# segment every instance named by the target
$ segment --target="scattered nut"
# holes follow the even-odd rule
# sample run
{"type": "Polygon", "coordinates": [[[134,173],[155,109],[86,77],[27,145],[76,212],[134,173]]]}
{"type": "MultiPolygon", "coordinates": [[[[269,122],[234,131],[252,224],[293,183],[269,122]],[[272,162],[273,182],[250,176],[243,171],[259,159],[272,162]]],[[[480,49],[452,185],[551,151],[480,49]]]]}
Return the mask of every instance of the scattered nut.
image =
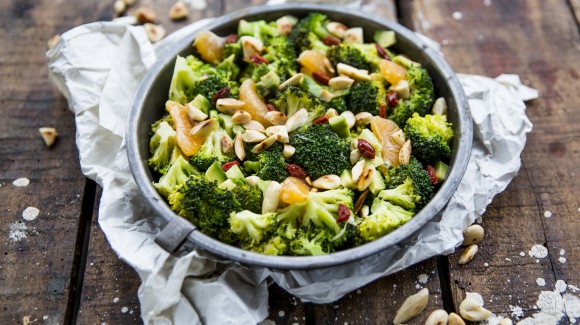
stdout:
{"type": "Polygon", "coordinates": [[[359,126],[364,126],[369,125],[373,117],[373,115],[367,112],[362,112],[355,115],[355,124],[359,126]]]}
{"type": "Polygon", "coordinates": [[[344,38],[345,33],[348,29],[348,27],[342,23],[338,22],[330,22],[326,25],[326,29],[332,34],[340,38],[344,38]]]}
{"type": "Polygon", "coordinates": [[[451,325],[465,325],[465,323],[463,319],[457,314],[452,312],[452,313],[449,314],[448,323],[446,324],[451,325]]]}
{"type": "Polygon", "coordinates": [[[358,149],[355,149],[350,152],[350,160],[351,164],[355,164],[360,160],[361,156],[361,155],[358,149]]]}
{"type": "Polygon", "coordinates": [[[332,175],[324,175],[317,179],[312,182],[312,186],[313,186],[320,189],[331,190],[337,188],[341,185],[341,180],[339,176],[331,174],[332,175]]]}
{"type": "Polygon", "coordinates": [[[334,94],[325,89],[323,89],[320,94],[320,99],[324,101],[325,102],[330,102],[334,98],[334,94]]]}
{"type": "Polygon", "coordinates": [[[143,25],[144,27],[147,35],[150,41],[153,43],[160,41],[165,36],[166,32],[164,28],[162,26],[149,23],[146,23],[143,25]]]}
{"type": "Polygon", "coordinates": [[[285,159],[289,159],[290,158],[294,155],[295,151],[295,148],[292,146],[288,144],[284,144],[284,148],[282,154],[285,159]]]}
{"type": "Polygon", "coordinates": [[[153,23],[156,19],[156,13],[152,9],[145,7],[140,7],[134,12],[134,16],[138,19],[137,20],[140,24],[149,23],[153,23]]]}
{"type": "Polygon", "coordinates": [[[296,17],[287,15],[282,17],[277,20],[276,21],[277,27],[279,32],[283,35],[288,35],[291,31],[293,27],[297,22],[298,20],[296,17]]]}
{"type": "Polygon", "coordinates": [[[232,139],[228,136],[227,135],[223,135],[220,140],[221,145],[223,153],[229,153],[233,151],[234,150],[233,146],[234,146],[232,139]]]}
{"type": "Polygon", "coordinates": [[[352,139],[350,143],[350,147],[352,150],[357,149],[358,149],[358,140],[359,139],[355,138],[353,139],[352,139]]]}
{"type": "Polygon", "coordinates": [[[359,191],[363,191],[367,189],[370,184],[371,184],[373,176],[376,171],[375,167],[371,165],[364,168],[363,172],[361,174],[359,179],[357,183],[357,187],[359,191]]]}
{"type": "Polygon", "coordinates": [[[216,101],[216,107],[218,111],[224,113],[232,115],[236,112],[242,109],[245,104],[245,102],[232,98],[221,98],[216,101]]]}
{"type": "Polygon", "coordinates": [[[284,113],[277,111],[269,111],[269,112],[265,114],[265,119],[273,125],[283,125],[287,122],[288,118],[287,117],[284,113]]]}
{"type": "Polygon", "coordinates": [[[344,116],[347,122],[348,127],[350,128],[354,127],[356,120],[355,115],[350,111],[346,111],[342,113],[341,116],[344,116]]]}
{"type": "Polygon", "coordinates": [[[312,182],[309,176],[307,176],[304,180],[308,186],[312,186],[312,182]]]}
{"type": "Polygon", "coordinates": [[[280,91],[284,90],[287,86],[292,85],[298,85],[302,79],[304,75],[302,73],[298,73],[288,79],[279,85],[279,89],[280,91]]]}
{"type": "Polygon", "coordinates": [[[238,133],[234,141],[234,149],[235,153],[239,160],[243,161],[245,159],[245,155],[246,155],[242,137],[242,135],[238,133]]]}
{"type": "Polygon", "coordinates": [[[242,45],[244,60],[248,62],[250,62],[250,57],[254,55],[258,55],[264,50],[264,46],[262,42],[258,39],[251,36],[242,36],[240,39],[242,45]]]}
{"type": "Polygon", "coordinates": [[[344,42],[346,43],[355,44],[360,44],[364,43],[363,38],[363,29],[360,27],[354,27],[356,28],[351,28],[345,31],[344,36],[344,42]]]}
{"type": "Polygon", "coordinates": [[[471,298],[465,298],[460,304],[459,308],[461,316],[465,319],[471,321],[482,321],[486,320],[490,317],[492,313],[488,310],[484,308],[471,298]]]}
{"type": "Polygon", "coordinates": [[[278,126],[274,126],[268,127],[265,131],[267,136],[276,136],[277,141],[278,141],[284,144],[288,143],[289,139],[288,131],[284,125],[276,125],[278,126]]]}
{"type": "Polygon", "coordinates": [[[324,116],[325,116],[330,119],[330,118],[338,116],[338,112],[333,108],[329,108],[331,109],[328,109],[324,116]]]}
{"type": "Polygon", "coordinates": [[[268,186],[265,192],[264,191],[264,196],[262,204],[262,214],[276,211],[278,207],[281,190],[281,184],[275,181],[271,181],[268,186]]]}
{"type": "Polygon", "coordinates": [[[349,89],[352,85],[354,82],[354,80],[346,76],[336,76],[338,77],[331,78],[329,81],[329,86],[334,90],[340,90],[349,89]]]}
{"type": "Polygon", "coordinates": [[[267,149],[268,148],[274,143],[277,141],[277,135],[272,135],[261,142],[252,148],[252,153],[256,153],[254,154],[260,153],[267,149]]]}
{"type": "Polygon", "coordinates": [[[254,186],[256,186],[260,183],[261,179],[257,176],[253,175],[245,178],[249,185],[254,186]]]}
{"type": "Polygon", "coordinates": [[[408,99],[410,96],[410,87],[408,81],[404,80],[400,80],[397,84],[390,87],[390,90],[395,91],[398,95],[401,98],[408,99]]]}
{"type": "Polygon", "coordinates": [[[248,130],[242,134],[241,137],[242,138],[244,142],[253,143],[264,141],[267,137],[262,133],[258,131],[254,130],[248,130]]]}
{"type": "Polygon", "coordinates": [[[114,11],[117,16],[118,16],[122,15],[125,11],[127,7],[125,2],[121,0],[118,0],[114,2],[114,11]]]}
{"type": "Polygon", "coordinates": [[[511,319],[507,318],[504,318],[499,321],[498,325],[513,325],[513,323],[511,319]]]}
{"type": "Polygon", "coordinates": [[[343,63],[338,63],[337,66],[338,73],[341,74],[345,75],[352,78],[356,80],[362,81],[367,80],[371,80],[371,78],[367,70],[362,70],[343,63]]]}
{"type": "Polygon", "coordinates": [[[51,147],[55,142],[58,135],[58,134],[55,128],[49,127],[43,127],[38,129],[45,143],[48,147],[51,147]]]}
{"type": "Polygon", "coordinates": [[[285,125],[289,133],[304,125],[306,122],[308,118],[308,113],[306,109],[302,108],[289,117],[285,125]]]}
{"type": "Polygon", "coordinates": [[[335,70],[332,64],[328,58],[324,57],[323,62],[325,66],[326,69],[332,74],[336,73],[335,72],[335,70]]]}
{"type": "Polygon", "coordinates": [[[250,121],[242,125],[246,130],[253,130],[261,132],[265,132],[265,128],[260,122],[253,120],[250,121]]]}
{"type": "Polygon", "coordinates": [[[484,229],[479,225],[475,224],[468,227],[464,230],[463,235],[464,239],[462,243],[462,246],[467,246],[473,244],[477,244],[483,240],[484,236],[484,229]]]}
{"type": "Polygon", "coordinates": [[[468,246],[461,255],[459,259],[459,264],[462,265],[469,263],[475,256],[478,250],[478,246],[475,244],[471,244],[473,245],[468,246]]]}
{"type": "Polygon", "coordinates": [[[181,1],[177,1],[170,9],[169,13],[169,17],[170,19],[175,21],[180,20],[187,18],[187,17],[189,13],[187,6],[181,1]]]}
{"type": "Polygon", "coordinates": [[[397,312],[394,320],[394,324],[401,324],[411,319],[423,311],[426,306],[428,302],[429,296],[429,292],[427,288],[423,288],[415,294],[408,297],[403,303],[397,312]]]}
{"type": "Polygon", "coordinates": [[[400,146],[402,146],[406,143],[405,136],[403,129],[399,129],[391,135],[391,140],[392,138],[393,142],[400,146]]]}
{"type": "Polygon", "coordinates": [[[403,145],[400,150],[399,153],[399,162],[401,165],[405,165],[409,163],[410,161],[411,153],[412,149],[410,140],[407,140],[403,145]]]}
{"type": "Polygon", "coordinates": [[[365,205],[363,205],[360,210],[359,213],[360,217],[363,218],[367,217],[369,215],[370,211],[370,210],[369,206],[365,205]]]}
{"type": "Polygon", "coordinates": [[[234,124],[239,124],[237,125],[245,124],[251,121],[252,117],[251,116],[247,111],[243,110],[238,110],[232,115],[231,122],[234,124]]]}
{"type": "Polygon", "coordinates": [[[354,181],[358,181],[364,169],[365,162],[366,161],[362,160],[360,161],[354,165],[351,171],[352,179],[354,181]]]}
{"type": "Polygon", "coordinates": [[[200,137],[205,137],[217,127],[219,123],[216,118],[212,118],[198,123],[194,125],[190,132],[190,135],[200,137]]]}
{"type": "Polygon", "coordinates": [[[191,103],[187,103],[184,105],[188,113],[189,118],[193,121],[202,121],[208,118],[208,115],[203,112],[191,104],[191,103]]]}
{"type": "Polygon", "coordinates": [[[432,109],[432,113],[435,114],[446,115],[447,111],[447,106],[445,98],[441,97],[436,100],[435,101],[432,109]]]}
{"type": "Polygon", "coordinates": [[[425,325],[447,325],[448,323],[448,318],[449,318],[448,314],[445,310],[439,309],[434,311],[429,315],[429,316],[425,322],[425,325]]]}
{"type": "Polygon", "coordinates": [[[58,34],[57,34],[53,36],[47,41],[47,47],[49,50],[55,47],[57,43],[58,43],[60,39],[60,35],[58,34]]]}

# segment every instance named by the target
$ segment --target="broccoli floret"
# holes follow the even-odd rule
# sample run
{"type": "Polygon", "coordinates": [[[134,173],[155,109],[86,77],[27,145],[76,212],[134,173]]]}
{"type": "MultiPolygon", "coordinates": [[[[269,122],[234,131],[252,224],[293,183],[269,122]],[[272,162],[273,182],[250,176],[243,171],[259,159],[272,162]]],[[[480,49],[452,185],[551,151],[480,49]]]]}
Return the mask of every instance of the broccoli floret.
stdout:
{"type": "Polygon", "coordinates": [[[187,91],[205,75],[211,75],[215,73],[215,68],[209,64],[205,63],[193,55],[189,55],[188,57],[184,58],[180,56],[177,56],[169,93],[169,99],[180,103],[184,103],[189,101],[195,97],[188,96],[187,91]]]}
{"type": "Polygon", "coordinates": [[[302,220],[304,212],[306,206],[306,202],[296,202],[289,205],[283,209],[279,211],[277,218],[278,222],[282,224],[286,224],[290,225],[294,229],[299,228],[302,224],[302,220]]]}
{"type": "Polygon", "coordinates": [[[285,80],[297,73],[298,69],[298,65],[296,61],[297,57],[296,53],[292,45],[287,38],[279,37],[272,40],[271,44],[266,47],[266,53],[263,57],[270,62],[269,66],[274,69],[277,75],[283,80],[285,80]]]}
{"type": "Polygon", "coordinates": [[[341,230],[341,225],[338,224],[336,220],[338,213],[339,205],[342,204],[346,206],[349,210],[353,210],[353,199],[354,193],[350,190],[346,188],[340,188],[321,192],[312,192],[308,193],[303,217],[302,218],[302,226],[308,226],[312,224],[320,228],[327,228],[332,232],[333,236],[339,234],[341,230]]]}
{"type": "Polygon", "coordinates": [[[238,40],[237,42],[229,43],[224,45],[223,52],[223,56],[224,58],[228,58],[232,55],[234,55],[236,64],[237,63],[241,63],[243,58],[243,51],[241,41],[238,40]]]}
{"type": "Polygon", "coordinates": [[[231,232],[230,228],[229,219],[232,212],[241,211],[241,206],[233,192],[219,188],[217,182],[211,182],[206,179],[204,175],[192,176],[179,188],[177,192],[171,194],[168,198],[169,203],[174,211],[193,222],[202,232],[208,235],[230,244],[234,243],[238,241],[237,236],[231,232]]]}
{"type": "Polygon", "coordinates": [[[160,119],[153,123],[151,127],[150,137],[154,135],[157,131],[159,129],[160,125],[163,122],[165,122],[174,129],[173,120],[171,116],[172,115],[166,114],[160,119]]]}
{"type": "MultiPolygon", "coordinates": [[[[216,92],[222,89],[227,87],[229,90],[229,97],[236,98],[238,93],[239,87],[236,82],[229,80],[226,76],[219,74],[214,74],[201,78],[192,85],[186,92],[188,100],[193,100],[196,96],[200,94],[204,96],[205,98],[212,99],[216,92]]],[[[216,103],[212,103],[213,106],[216,103]]]]}
{"type": "Polygon", "coordinates": [[[243,211],[231,213],[229,220],[231,231],[239,236],[243,242],[259,242],[269,234],[274,232],[276,223],[276,213],[257,214],[247,210],[243,210],[243,211]]]}
{"type": "Polygon", "coordinates": [[[235,55],[231,55],[226,57],[218,66],[217,64],[216,70],[217,74],[218,74],[224,77],[228,80],[231,81],[235,81],[238,76],[240,72],[240,68],[239,67],[236,63],[236,59],[235,55]]]}
{"type": "Polygon", "coordinates": [[[190,158],[191,163],[202,171],[206,171],[213,163],[217,161],[221,164],[231,161],[234,157],[233,153],[227,153],[223,152],[221,142],[223,137],[227,137],[231,141],[233,141],[225,130],[220,128],[213,131],[207,136],[205,141],[197,153],[190,158]]]}
{"type": "Polygon", "coordinates": [[[309,113],[308,121],[310,122],[324,114],[325,110],[324,106],[320,100],[311,94],[295,86],[289,86],[281,92],[278,92],[276,98],[272,103],[277,109],[284,113],[289,117],[302,108],[305,108],[309,113]]]}
{"type": "Polygon", "coordinates": [[[305,50],[312,49],[317,49],[325,51],[328,47],[319,40],[331,34],[326,29],[326,24],[328,23],[328,19],[326,15],[319,13],[314,13],[309,13],[309,14],[298,22],[293,28],[288,37],[289,41],[293,44],[297,52],[300,53],[305,50]]]}
{"type": "Polygon", "coordinates": [[[290,242],[290,250],[293,255],[315,256],[327,254],[332,252],[331,240],[334,236],[334,234],[325,229],[323,229],[312,227],[300,229],[295,239],[290,242]]]}
{"type": "Polygon", "coordinates": [[[375,44],[370,44],[366,43],[368,44],[353,44],[354,47],[360,51],[365,60],[365,61],[369,63],[370,67],[369,71],[370,71],[378,69],[381,58],[382,59],[379,55],[375,44]]]}
{"type": "Polygon", "coordinates": [[[152,169],[161,174],[165,174],[170,165],[175,148],[179,148],[176,145],[176,131],[165,121],[163,121],[158,124],[153,124],[153,127],[157,129],[150,139],[150,151],[152,155],[148,160],[148,164],[152,169]]]}
{"type": "Polygon", "coordinates": [[[374,81],[365,81],[354,83],[350,90],[350,92],[346,97],[347,107],[355,114],[362,112],[368,112],[374,115],[379,115],[381,106],[386,104],[386,92],[383,83],[379,81],[374,81]]]}
{"type": "Polygon", "coordinates": [[[171,193],[175,192],[177,188],[188,180],[191,175],[200,175],[199,171],[193,166],[187,162],[187,161],[183,156],[179,156],[171,165],[166,174],[161,177],[157,183],[154,183],[154,185],[157,190],[163,197],[167,198],[171,193]]]}
{"type": "Polygon", "coordinates": [[[388,189],[393,189],[404,183],[407,179],[411,180],[420,199],[416,204],[416,210],[418,211],[430,201],[434,194],[434,187],[427,172],[424,169],[422,165],[415,157],[411,157],[409,164],[396,166],[387,168],[379,168],[385,179],[386,187],[388,189]]]}
{"type": "Polygon", "coordinates": [[[254,243],[245,244],[243,247],[244,249],[268,255],[285,255],[288,250],[288,241],[283,238],[279,236],[275,236],[265,239],[258,243],[252,242],[254,243]]]}
{"type": "Polygon", "coordinates": [[[414,155],[420,160],[425,163],[433,165],[438,161],[448,161],[451,153],[449,142],[453,137],[454,134],[451,123],[447,122],[445,115],[426,115],[422,117],[416,113],[408,120],[404,129],[406,137],[411,140],[414,155]]]}
{"type": "Polygon", "coordinates": [[[407,178],[402,184],[393,189],[388,189],[380,191],[377,197],[383,200],[388,201],[392,203],[402,207],[408,210],[415,211],[416,203],[422,200],[416,189],[411,179],[407,178]]]}
{"type": "Polygon", "coordinates": [[[331,62],[335,69],[338,63],[343,63],[352,66],[356,68],[371,71],[371,65],[360,50],[353,45],[355,44],[340,43],[342,44],[331,46],[327,51],[327,57],[331,62]]]}
{"type": "Polygon", "coordinates": [[[325,105],[328,109],[334,108],[332,109],[334,109],[340,114],[348,110],[348,109],[345,97],[338,97],[333,99],[325,105]]]}
{"type": "Polygon", "coordinates": [[[406,122],[414,113],[418,113],[420,117],[423,116],[429,112],[434,102],[434,89],[432,81],[427,71],[423,68],[419,66],[411,66],[406,73],[406,78],[409,83],[410,91],[410,99],[399,99],[397,106],[393,108],[392,112],[389,116],[389,118],[402,128],[405,126],[406,122]]]}
{"type": "Polygon", "coordinates": [[[337,134],[333,132],[329,124],[325,123],[326,124],[312,125],[300,130],[293,132],[290,136],[289,142],[295,149],[295,153],[291,158],[293,162],[305,168],[309,175],[314,180],[322,176],[331,174],[340,175],[346,168],[350,167],[350,150],[348,141],[340,138],[337,134]]]}
{"type": "Polygon", "coordinates": [[[244,166],[245,170],[254,173],[263,180],[271,180],[281,182],[287,177],[289,176],[288,172],[285,166],[286,162],[282,154],[283,150],[283,145],[279,143],[276,143],[266,150],[258,154],[251,153],[252,144],[246,144],[245,145],[247,156],[244,166]]]}
{"type": "Polygon", "coordinates": [[[244,180],[234,180],[236,187],[232,191],[240,205],[242,210],[248,210],[255,213],[260,213],[262,208],[263,194],[262,190],[259,187],[250,185],[244,180]]]}
{"type": "Polygon", "coordinates": [[[276,22],[272,22],[268,23],[264,20],[256,21],[249,22],[245,20],[240,20],[238,26],[238,36],[251,36],[256,38],[263,42],[265,45],[269,45],[271,41],[280,35],[277,26],[276,22]]]}
{"type": "Polygon", "coordinates": [[[414,212],[410,211],[386,201],[384,201],[378,198],[375,198],[371,207],[371,214],[362,220],[358,225],[358,231],[361,239],[367,242],[375,240],[396,229],[410,220],[414,216],[414,212]]]}

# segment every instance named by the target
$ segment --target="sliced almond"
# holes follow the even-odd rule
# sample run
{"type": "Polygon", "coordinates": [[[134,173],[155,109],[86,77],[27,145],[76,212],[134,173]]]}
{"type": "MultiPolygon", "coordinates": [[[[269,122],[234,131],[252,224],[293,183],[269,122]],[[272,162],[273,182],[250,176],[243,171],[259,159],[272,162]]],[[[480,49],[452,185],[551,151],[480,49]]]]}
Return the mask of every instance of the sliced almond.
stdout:
{"type": "Polygon", "coordinates": [[[312,182],[312,186],[313,186],[320,189],[331,190],[337,188],[341,185],[341,180],[339,176],[331,174],[332,175],[325,175],[317,179],[312,182]]]}
{"type": "Polygon", "coordinates": [[[307,185],[312,186],[312,182],[310,177],[308,176],[303,180],[305,181],[307,185]]]}
{"type": "Polygon", "coordinates": [[[287,117],[284,113],[277,111],[270,111],[265,115],[265,119],[268,121],[273,125],[283,125],[287,122],[288,118],[287,117]]]}
{"type": "Polygon", "coordinates": [[[45,143],[48,147],[51,147],[55,142],[58,135],[58,134],[55,128],[51,127],[43,127],[38,129],[45,143]]]}
{"type": "Polygon", "coordinates": [[[150,23],[145,23],[143,26],[148,37],[151,42],[154,43],[159,41],[165,37],[166,33],[165,29],[162,26],[150,23]]]}
{"type": "Polygon", "coordinates": [[[235,139],[234,142],[234,149],[235,153],[239,160],[243,161],[244,160],[246,155],[244,146],[242,136],[241,134],[237,134],[235,139]]]}
{"type": "Polygon", "coordinates": [[[342,39],[344,37],[345,33],[348,29],[348,27],[342,23],[338,22],[330,22],[326,25],[326,29],[333,35],[342,39]]]}
{"type": "Polygon", "coordinates": [[[449,314],[448,323],[446,324],[451,325],[466,325],[463,319],[457,314],[452,312],[452,313],[449,314]]]}
{"type": "Polygon", "coordinates": [[[320,94],[320,99],[324,101],[324,102],[328,102],[332,101],[333,98],[334,100],[334,94],[323,88],[320,94]]]}
{"type": "Polygon", "coordinates": [[[296,86],[297,85],[300,83],[304,75],[302,73],[298,73],[296,74],[285,81],[279,85],[279,89],[280,91],[284,90],[287,86],[292,85],[296,86]]]}
{"type": "Polygon", "coordinates": [[[332,64],[328,58],[326,57],[324,57],[323,62],[326,69],[332,74],[336,73],[335,72],[335,70],[332,64]]]}
{"type": "Polygon", "coordinates": [[[433,106],[432,111],[433,114],[446,115],[447,113],[447,106],[445,98],[441,97],[436,100],[435,101],[433,106]]]}
{"type": "Polygon", "coordinates": [[[350,143],[350,148],[353,149],[351,150],[358,149],[358,140],[357,138],[353,138],[350,143]]]}
{"type": "Polygon", "coordinates": [[[250,143],[254,143],[263,141],[268,137],[261,132],[254,130],[246,130],[241,136],[244,142],[250,143]]]}
{"type": "Polygon", "coordinates": [[[345,43],[354,44],[361,44],[364,42],[363,37],[363,29],[360,27],[354,27],[356,28],[351,28],[345,31],[344,36],[343,38],[345,43]]]}
{"type": "Polygon", "coordinates": [[[345,75],[359,81],[371,80],[371,78],[367,70],[362,70],[343,63],[338,63],[337,66],[338,73],[341,74],[345,75]]]}
{"type": "Polygon", "coordinates": [[[355,149],[350,152],[350,161],[353,166],[355,164],[360,160],[361,156],[361,155],[358,149],[355,149]]]}
{"type": "Polygon", "coordinates": [[[138,22],[141,24],[149,23],[153,23],[156,19],[156,13],[152,9],[145,7],[140,7],[134,12],[134,16],[136,17],[138,22]]]}
{"type": "Polygon", "coordinates": [[[170,19],[175,21],[180,20],[187,18],[187,17],[189,13],[187,6],[181,1],[177,1],[170,9],[169,13],[169,17],[170,19]]]}
{"type": "Polygon", "coordinates": [[[57,43],[58,43],[60,39],[60,35],[58,34],[54,35],[47,41],[47,47],[49,50],[55,47],[57,43]]]}
{"type": "Polygon", "coordinates": [[[121,0],[118,0],[114,2],[114,11],[117,16],[118,16],[122,15],[125,11],[127,7],[125,3],[121,0]]]}
{"type": "Polygon", "coordinates": [[[399,153],[399,162],[402,166],[403,165],[409,164],[410,161],[412,148],[411,147],[411,141],[407,140],[403,145],[400,150],[399,153]]]}
{"type": "Polygon", "coordinates": [[[390,90],[395,91],[398,95],[398,96],[402,98],[407,99],[410,97],[410,88],[409,84],[407,80],[401,79],[397,84],[390,87],[390,90]]]}
{"type": "Polygon", "coordinates": [[[477,244],[483,240],[484,236],[485,233],[483,228],[479,225],[474,224],[468,227],[464,230],[463,235],[464,239],[462,243],[463,246],[467,246],[473,244],[477,244]]]}
{"type": "Polygon", "coordinates": [[[392,132],[391,138],[393,142],[399,146],[403,146],[404,145],[406,141],[405,136],[403,129],[398,129],[398,130],[393,133],[392,132]]]}
{"type": "Polygon", "coordinates": [[[364,169],[365,162],[366,161],[362,160],[357,163],[354,166],[351,171],[353,181],[358,181],[364,169]]]}
{"type": "Polygon", "coordinates": [[[325,116],[330,119],[330,118],[338,116],[338,112],[333,108],[331,108],[327,110],[324,116],[325,116]]]}
{"type": "Polygon", "coordinates": [[[308,113],[306,109],[302,108],[289,117],[285,125],[289,133],[295,130],[304,125],[307,121],[308,117],[308,113]]]}
{"type": "Polygon", "coordinates": [[[280,34],[284,35],[288,35],[291,31],[293,27],[297,22],[298,20],[296,17],[287,15],[280,18],[276,20],[277,27],[280,34]]]}
{"type": "Polygon", "coordinates": [[[459,264],[462,265],[466,264],[473,260],[473,259],[478,251],[478,246],[475,244],[471,244],[473,245],[468,246],[461,255],[459,259],[459,264]]]}
{"type": "Polygon", "coordinates": [[[184,105],[188,113],[189,118],[193,121],[202,121],[208,118],[208,115],[194,106],[190,103],[187,103],[184,105]]]}
{"type": "Polygon", "coordinates": [[[257,176],[253,175],[245,178],[248,184],[252,186],[256,186],[260,183],[261,179],[257,176]]]}
{"type": "Polygon", "coordinates": [[[190,135],[198,137],[203,138],[205,137],[217,127],[219,123],[216,118],[212,118],[198,123],[194,125],[190,132],[190,135]]]}
{"type": "Polygon", "coordinates": [[[353,79],[346,76],[341,75],[330,79],[329,82],[329,86],[334,90],[340,90],[349,89],[355,81],[353,79]]]}
{"type": "Polygon", "coordinates": [[[262,214],[276,211],[278,207],[281,190],[281,184],[275,181],[271,181],[268,186],[265,192],[264,191],[264,196],[262,206],[262,214]]]}
{"type": "Polygon", "coordinates": [[[245,124],[251,121],[252,117],[251,116],[247,111],[243,110],[237,110],[233,115],[231,119],[231,122],[234,124],[240,125],[245,124]]]}
{"type": "Polygon", "coordinates": [[[359,126],[365,126],[369,124],[370,124],[371,121],[373,117],[374,116],[370,113],[366,112],[362,112],[355,115],[355,124],[359,126]]]}
{"type": "Polygon", "coordinates": [[[376,171],[375,167],[371,165],[364,168],[363,172],[361,173],[360,177],[357,182],[357,187],[359,191],[363,191],[367,189],[370,184],[371,184],[373,176],[376,171]]]}
{"type": "Polygon", "coordinates": [[[253,147],[251,151],[256,154],[262,152],[268,148],[277,141],[277,137],[276,135],[272,135],[253,147]]]}
{"type": "Polygon", "coordinates": [[[355,115],[350,111],[346,111],[342,113],[341,116],[344,116],[347,122],[348,127],[350,128],[354,127],[356,120],[355,115]]]}
{"type": "Polygon", "coordinates": [[[221,145],[223,153],[229,153],[234,151],[234,147],[233,140],[227,135],[223,135],[220,140],[221,145]]]}
{"type": "Polygon", "coordinates": [[[242,125],[246,130],[253,130],[261,132],[265,132],[265,128],[260,122],[253,120],[250,121],[242,125]]]}
{"type": "Polygon", "coordinates": [[[359,213],[360,217],[363,218],[367,217],[369,215],[370,211],[370,209],[368,205],[363,205],[360,210],[359,213]]]}
{"type": "Polygon", "coordinates": [[[445,310],[441,309],[437,309],[431,313],[425,322],[424,325],[447,325],[448,323],[449,316],[447,312],[445,310]]]}
{"type": "Polygon", "coordinates": [[[475,322],[480,321],[484,321],[488,319],[492,314],[490,311],[484,308],[473,299],[471,298],[466,298],[461,302],[459,306],[460,314],[464,319],[475,322]]]}
{"type": "Polygon", "coordinates": [[[251,56],[254,55],[258,55],[264,50],[264,46],[262,42],[258,39],[251,36],[242,36],[240,39],[242,46],[244,60],[249,61],[251,56]]]}
{"type": "Polygon", "coordinates": [[[245,102],[232,98],[221,98],[216,101],[216,107],[218,111],[224,113],[232,115],[236,112],[242,109],[245,104],[245,102]]]}
{"type": "Polygon", "coordinates": [[[425,308],[428,302],[429,296],[429,292],[427,288],[423,288],[415,294],[410,296],[406,299],[398,310],[396,314],[395,318],[393,322],[395,325],[404,323],[421,313],[425,308]]]}
{"type": "Polygon", "coordinates": [[[267,136],[271,136],[275,135],[277,137],[277,141],[278,141],[282,143],[288,143],[289,139],[288,131],[284,125],[275,125],[277,126],[272,126],[267,128],[265,131],[267,136]]]}
{"type": "Polygon", "coordinates": [[[290,158],[294,155],[295,151],[295,148],[292,146],[288,144],[284,144],[284,148],[282,154],[285,159],[289,159],[290,158]]]}

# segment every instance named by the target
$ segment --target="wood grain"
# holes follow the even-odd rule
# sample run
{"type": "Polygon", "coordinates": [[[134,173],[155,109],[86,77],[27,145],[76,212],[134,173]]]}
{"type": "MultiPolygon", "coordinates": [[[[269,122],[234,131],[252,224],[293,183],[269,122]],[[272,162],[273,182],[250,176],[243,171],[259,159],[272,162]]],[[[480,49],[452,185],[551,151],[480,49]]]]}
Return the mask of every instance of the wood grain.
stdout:
{"type": "Polygon", "coordinates": [[[486,212],[483,225],[487,234],[480,251],[471,264],[460,268],[457,263],[459,252],[451,256],[450,265],[455,305],[459,303],[467,292],[478,292],[483,296],[486,306],[495,313],[507,316],[512,314],[511,306],[522,307],[525,318],[536,312],[533,308],[541,290],[553,290],[556,279],[575,285],[580,284],[578,240],[580,231],[578,191],[580,187],[575,173],[579,159],[580,111],[575,109],[580,98],[577,90],[580,69],[577,63],[579,41],[578,28],[573,14],[565,1],[414,1],[412,7],[413,27],[442,44],[442,52],[456,71],[493,76],[503,73],[518,73],[524,82],[540,91],[540,99],[528,103],[527,114],[535,125],[522,156],[522,169],[507,190],[496,198],[486,212]],[[548,247],[549,257],[542,259],[531,258],[527,253],[536,243],[548,247]],[[547,286],[541,287],[535,283],[537,278],[545,279],[547,286]],[[553,213],[551,218],[544,217],[545,210],[553,213]],[[560,256],[567,259],[564,264],[559,261],[560,256]]]}

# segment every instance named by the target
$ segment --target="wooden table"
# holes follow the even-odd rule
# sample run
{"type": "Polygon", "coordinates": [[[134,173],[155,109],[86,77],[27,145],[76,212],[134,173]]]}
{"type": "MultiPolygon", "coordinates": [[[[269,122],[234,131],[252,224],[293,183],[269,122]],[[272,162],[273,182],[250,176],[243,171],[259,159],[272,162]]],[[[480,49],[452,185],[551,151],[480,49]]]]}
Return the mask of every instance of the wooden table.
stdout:
{"type": "MultiPolygon", "coordinates": [[[[504,192],[496,197],[487,210],[483,223],[487,234],[475,259],[464,267],[457,264],[460,252],[427,260],[404,271],[379,280],[332,304],[318,305],[303,303],[275,286],[271,287],[269,319],[280,324],[389,324],[402,301],[420,285],[429,288],[431,295],[427,310],[410,323],[421,324],[432,310],[440,308],[455,312],[468,291],[483,295],[486,307],[496,314],[527,317],[538,311],[533,308],[542,290],[552,291],[557,280],[580,287],[580,182],[576,173],[580,162],[580,37],[579,30],[580,0],[548,0],[510,1],[488,0],[417,0],[413,1],[371,0],[364,3],[375,6],[374,13],[399,22],[438,41],[447,60],[456,71],[494,77],[502,73],[517,73],[526,84],[539,90],[540,98],[528,103],[527,113],[534,125],[523,154],[521,171],[504,192]],[[527,254],[535,244],[544,245],[550,254],[536,261],[527,254]],[[418,276],[428,275],[427,284],[420,283],[418,276]],[[546,282],[542,288],[535,280],[539,278],[546,282]]],[[[114,16],[112,1],[5,0],[0,2],[0,210],[2,235],[0,257],[0,324],[28,323],[131,324],[141,322],[137,292],[140,281],[134,271],[113,254],[97,223],[100,189],[81,174],[76,146],[74,121],[64,98],[48,81],[44,54],[48,38],[84,23],[110,19],[114,16]],[[44,126],[55,126],[60,136],[56,146],[47,150],[36,129],[44,126]],[[40,209],[40,216],[32,221],[23,220],[22,213],[28,205],[40,209]],[[11,183],[20,176],[31,179],[28,187],[16,187],[11,183]]],[[[263,1],[231,0],[209,0],[206,10],[192,11],[187,22],[173,23],[166,17],[173,0],[142,0],[137,3],[156,9],[163,25],[170,32],[203,17],[216,16],[263,1]]]]}

